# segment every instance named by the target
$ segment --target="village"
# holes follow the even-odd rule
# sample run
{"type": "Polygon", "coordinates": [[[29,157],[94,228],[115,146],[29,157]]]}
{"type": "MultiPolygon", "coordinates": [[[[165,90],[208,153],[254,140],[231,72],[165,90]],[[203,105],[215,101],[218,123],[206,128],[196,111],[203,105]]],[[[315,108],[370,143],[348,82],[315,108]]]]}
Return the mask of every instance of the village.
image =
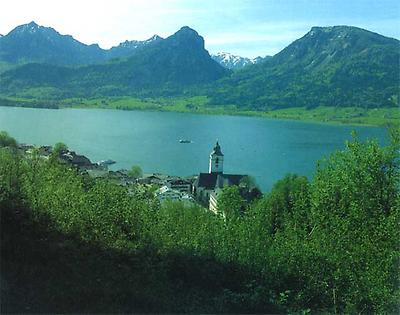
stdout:
{"type": "Polygon", "coordinates": [[[114,170],[109,170],[108,166],[116,162],[109,160],[101,161],[94,163],[87,157],[70,150],[64,144],[58,147],[46,146],[36,147],[32,145],[23,144],[19,144],[19,150],[30,156],[36,151],[40,158],[48,159],[55,154],[59,161],[70,165],[76,168],[81,174],[97,179],[105,179],[127,188],[128,193],[132,192],[134,187],[137,190],[151,190],[156,198],[161,204],[168,201],[182,202],[188,205],[199,205],[204,207],[217,214],[218,213],[218,198],[224,187],[235,185],[239,187],[239,191],[242,197],[245,201],[250,202],[261,195],[260,190],[253,184],[248,175],[232,174],[226,174],[223,172],[224,162],[224,156],[220,145],[217,141],[209,156],[209,168],[207,173],[200,173],[196,175],[182,177],[157,173],[143,174],[141,171],[135,174],[126,169],[114,170]]]}

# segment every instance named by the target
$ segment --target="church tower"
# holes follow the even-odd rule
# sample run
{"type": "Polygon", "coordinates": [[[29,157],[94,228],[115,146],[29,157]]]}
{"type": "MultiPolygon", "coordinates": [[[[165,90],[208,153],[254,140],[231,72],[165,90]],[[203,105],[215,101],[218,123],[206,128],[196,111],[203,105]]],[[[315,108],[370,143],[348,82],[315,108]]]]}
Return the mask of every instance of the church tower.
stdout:
{"type": "Polygon", "coordinates": [[[209,173],[218,173],[222,174],[223,172],[223,162],[224,156],[222,152],[219,144],[218,141],[217,141],[215,146],[210,154],[209,171],[209,173]]]}

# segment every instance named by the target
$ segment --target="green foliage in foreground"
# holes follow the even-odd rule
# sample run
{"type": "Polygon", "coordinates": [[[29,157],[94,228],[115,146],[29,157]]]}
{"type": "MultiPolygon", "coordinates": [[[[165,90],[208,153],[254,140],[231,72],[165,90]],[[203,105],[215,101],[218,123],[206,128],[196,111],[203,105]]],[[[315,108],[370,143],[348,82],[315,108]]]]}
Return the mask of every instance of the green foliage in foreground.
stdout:
{"type": "MultiPolygon", "coordinates": [[[[9,266],[4,276],[11,289],[14,281],[29,282],[41,267],[40,261],[45,260],[51,271],[47,289],[35,293],[34,305],[40,310],[55,312],[210,312],[244,313],[311,312],[348,313],[395,313],[398,308],[399,292],[398,284],[400,200],[399,134],[393,133],[391,146],[381,148],[376,141],[360,142],[356,139],[318,165],[315,178],[310,182],[303,176],[289,175],[277,183],[271,191],[244,211],[225,220],[199,208],[171,202],[162,207],[147,193],[135,190],[128,194],[126,189],[103,180],[92,180],[53,160],[44,160],[37,156],[26,157],[6,148],[0,149],[0,205],[2,220],[19,222],[21,213],[26,215],[21,234],[28,233],[26,227],[39,229],[40,241],[32,245],[39,250],[48,243],[49,250],[39,251],[46,258],[39,258],[33,249],[30,256],[22,261],[2,235],[2,266],[9,266]],[[73,308],[74,300],[78,300],[79,309],[73,308]],[[59,306],[49,310],[51,303],[59,306]],[[84,259],[80,252],[88,254],[84,259]]],[[[12,303],[15,291],[5,289],[5,312],[20,309],[12,303]]],[[[6,239],[15,242],[22,237],[19,232],[9,229],[6,239]]],[[[238,210],[226,199],[221,206],[221,211],[238,210]]]]}
{"type": "Polygon", "coordinates": [[[15,139],[10,136],[9,135],[8,133],[4,131],[0,131],[0,148],[7,147],[11,148],[15,148],[17,147],[17,143],[15,139]]]}

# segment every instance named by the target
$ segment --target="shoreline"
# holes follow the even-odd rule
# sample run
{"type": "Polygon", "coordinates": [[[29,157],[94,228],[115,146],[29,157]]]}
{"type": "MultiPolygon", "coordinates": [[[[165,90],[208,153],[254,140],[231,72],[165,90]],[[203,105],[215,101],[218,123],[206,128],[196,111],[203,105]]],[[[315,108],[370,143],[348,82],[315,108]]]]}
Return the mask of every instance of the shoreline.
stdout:
{"type": "Polygon", "coordinates": [[[253,117],[274,120],[278,120],[295,121],[308,123],[332,125],[358,126],[373,127],[384,127],[396,126],[400,127],[400,109],[396,108],[364,109],[352,107],[339,108],[324,106],[308,109],[301,107],[295,107],[266,111],[244,110],[238,109],[231,106],[222,106],[208,107],[203,105],[192,108],[188,108],[188,104],[179,104],[179,99],[175,104],[174,100],[169,100],[165,103],[158,100],[147,101],[142,101],[135,99],[122,97],[115,100],[107,99],[106,104],[104,99],[85,99],[86,103],[72,99],[68,99],[46,105],[48,101],[0,99],[0,107],[7,107],[37,108],[44,109],[103,109],[138,111],[161,112],[171,112],[192,114],[226,116],[253,117]],[[380,112],[383,117],[388,113],[396,117],[387,118],[378,116],[369,116],[370,114],[374,115],[374,112],[380,112]],[[2,100],[8,101],[8,104],[2,104],[2,100]],[[126,105],[120,105],[119,103],[126,101],[126,105]],[[353,115],[348,117],[345,115],[353,115]],[[351,113],[358,112],[358,114],[351,113]]]}

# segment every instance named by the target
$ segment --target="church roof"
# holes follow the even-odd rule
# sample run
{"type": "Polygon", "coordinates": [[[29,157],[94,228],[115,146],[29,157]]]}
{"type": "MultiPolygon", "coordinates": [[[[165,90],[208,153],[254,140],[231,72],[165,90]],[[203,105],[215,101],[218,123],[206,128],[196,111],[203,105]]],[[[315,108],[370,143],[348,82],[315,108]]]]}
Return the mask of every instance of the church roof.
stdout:
{"type": "Polygon", "coordinates": [[[208,190],[210,190],[215,189],[218,183],[218,177],[223,180],[223,182],[228,184],[229,185],[239,185],[240,182],[242,178],[246,176],[246,175],[227,174],[213,173],[200,173],[198,177],[197,183],[196,187],[203,187],[208,190]]]}
{"type": "Polygon", "coordinates": [[[221,150],[221,148],[217,140],[215,147],[214,146],[212,153],[211,151],[211,155],[215,155],[214,154],[216,155],[223,156],[223,154],[221,150]]]}

